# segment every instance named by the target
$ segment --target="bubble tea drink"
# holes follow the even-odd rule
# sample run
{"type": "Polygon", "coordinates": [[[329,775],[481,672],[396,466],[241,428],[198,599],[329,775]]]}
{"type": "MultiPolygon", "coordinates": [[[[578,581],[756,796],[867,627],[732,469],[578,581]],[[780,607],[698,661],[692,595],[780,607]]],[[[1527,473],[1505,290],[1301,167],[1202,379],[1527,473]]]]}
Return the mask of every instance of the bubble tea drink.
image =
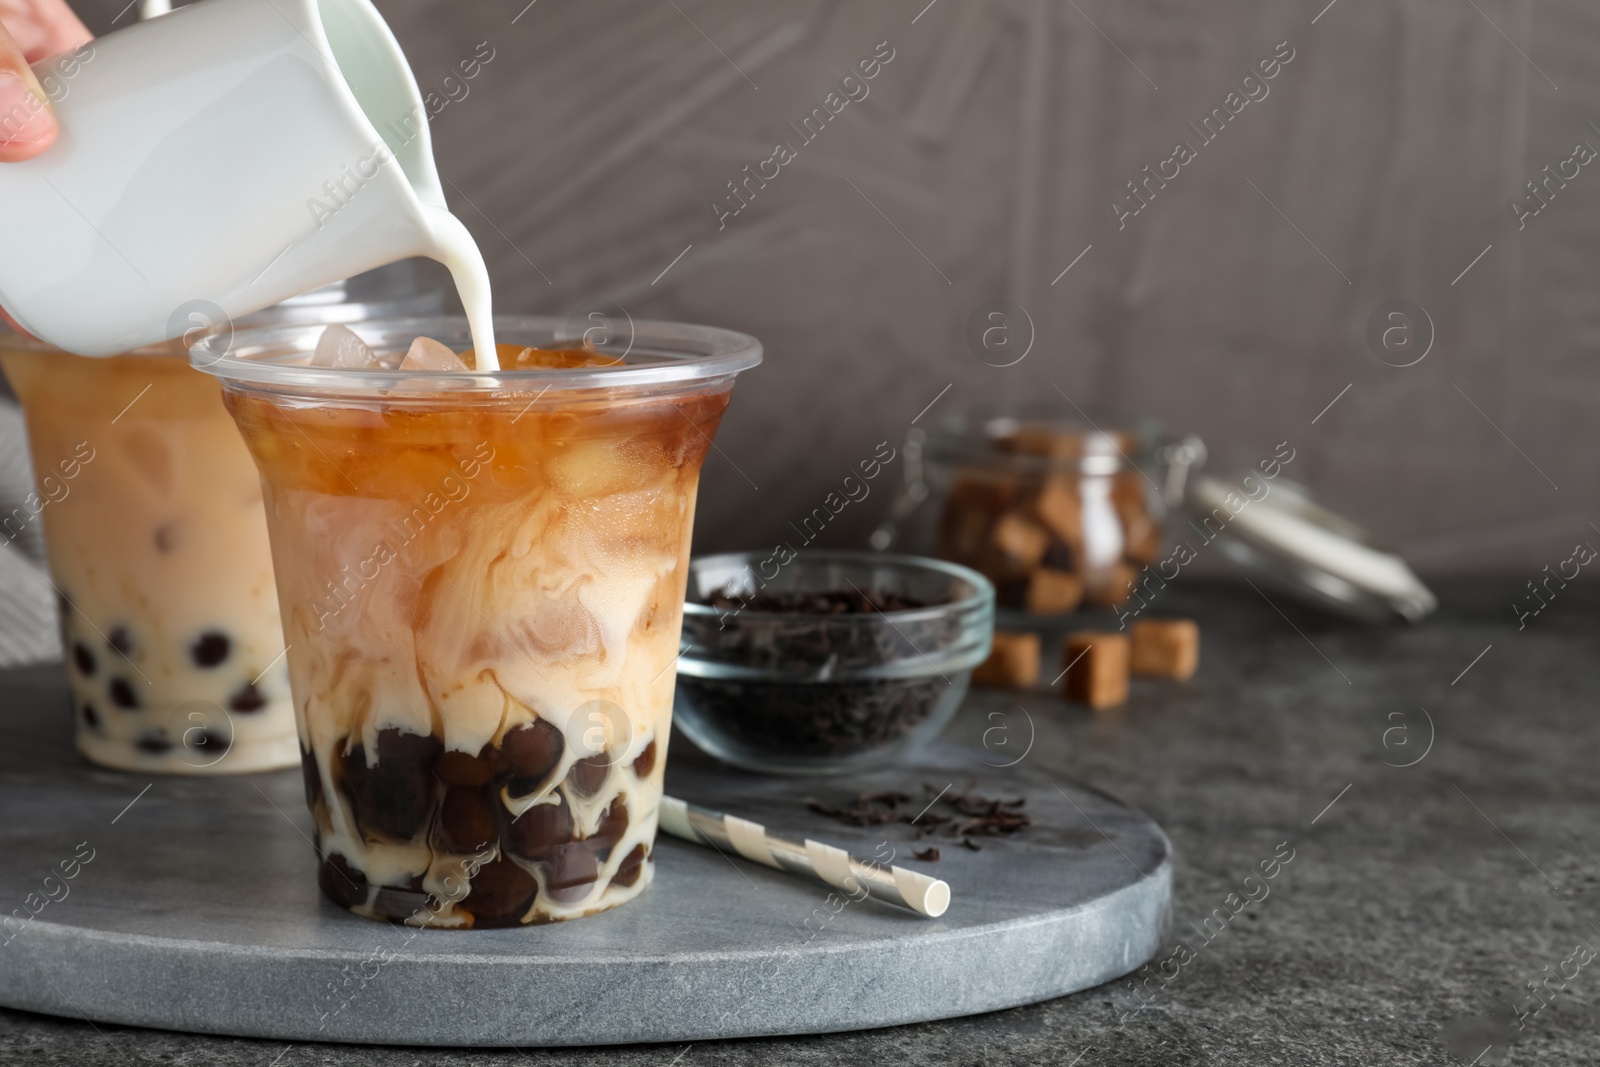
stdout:
{"type": "Polygon", "coordinates": [[[760,346],[745,335],[697,327],[638,323],[629,338],[598,347],[565,340],[549,319],[496,319],[500,370],[471,372],[455,353],[469,342],[461,320],[402,320],[328,332],[302,328],[240,332],[226,358],[197,345],[193,362],[224,379],[226,401],[261,472],[323,893],[358,914],[424,925],[478,927],[544,922],[589,914],[632,899],[650,882],[698,475],[738,372],[760,361],[760,346]]]}
{"type": "Polygon", "coordinates": [[[294,765],[298,752],[258,476],[223,404],[217,383],[163,347],[103,360],[74,356],[9,333],[0,333],[0,362],[24,406],[37,487],[35,497],[0,520],[7,541],[30,523],[42,523],[53,581],[60,595],[64,653],[75,714],[77,747],[88,759],[105,766],[144,772],[207,774],[252,772],[294,765]]]}

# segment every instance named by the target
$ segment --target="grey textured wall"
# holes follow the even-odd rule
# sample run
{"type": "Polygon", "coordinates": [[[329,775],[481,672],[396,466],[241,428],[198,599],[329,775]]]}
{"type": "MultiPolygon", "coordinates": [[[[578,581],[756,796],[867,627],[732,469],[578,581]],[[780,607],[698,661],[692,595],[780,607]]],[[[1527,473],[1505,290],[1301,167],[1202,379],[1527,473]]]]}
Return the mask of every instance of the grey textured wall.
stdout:
{"type": "MultiPolygon", "coordinates": [[[[900,440],[912,419],[950,383],[939,405],[1055,397],[1127,407],[1204,435],[1219,467],[1248,465],[1285,439],[1299,450],[1296,473],[1330,503],[1399,545],[1423,570],[1538,566],[1565,557],[1600,515],[1593,419],[1600,397],[1594,281],[1600,241],[1600,167],[1587,166],[1522,230],[1510,206],[1528,179],[1570,157],[1578,140],[1600,147],[1600,5],[1587,0],[1241,0],[909,0],[541,0],[381,1],[426,90],[443,91],[456,63],[487,41],[496,56],[432,122],[437,154],[456,208],[487,254],[501,310],[563,313],[587,298],[611,298],[637,316],[680,318],[746,329],[766,342],[769,362],[741,383],[705,476],[698,546],[712,549],[774,542],[881,439],[900,440]],[[971,311],[994,298],[1022,304],[1037,326],[1034,350],[1013,368],[985,366],[962,340],[971,311]],[[1363,340],[1373,309],[1398,297],[1423,305],[1438,333],[1428,357],[1407,369],[1382,364],[1363,340]],[[790,130],[885,40],[895,57],[811,144],[790,130]],[[1295,56],[1209,145],[1191,129],[1284,40],[1295,56]],[[712,204],[783,140],[798,156],[721,230],[712,204]],[[1197,156],[1121,229],[1112,202],[1184,140],[1197,156]]],[[[844,514],[829,536],[859,542],[887,492],[844,514]]],[[[125,0],[96,0],[84,13],[102,31],[125,0]]]]}

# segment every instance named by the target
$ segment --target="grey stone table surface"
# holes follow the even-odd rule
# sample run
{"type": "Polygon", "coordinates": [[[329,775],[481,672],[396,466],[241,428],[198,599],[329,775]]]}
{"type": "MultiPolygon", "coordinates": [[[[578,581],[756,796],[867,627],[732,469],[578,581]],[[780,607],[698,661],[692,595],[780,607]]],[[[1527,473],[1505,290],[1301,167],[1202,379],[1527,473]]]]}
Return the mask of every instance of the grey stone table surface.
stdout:
{"type": "Polygon", "coordinates": [[[1595,1063],[1600,1040],[1600,967],[1586,966],[1600,942],[1600,792],[1594,780],[1600,741],[1595,709],[1600,593],[1578,579],[1520,627],[1512,606],[1524,577],[1442,585],[1440,614],[1420,627],[1362,628],[1329,620],[1242,585],[1172,587],[1152,609],[1200,618],[1204,645],[1200,675],[1185,685],[1138,681],[1122,714],[1097,718],[1044,694],[976,693],[948,735],[1024,761],[1036,770],[1093,784],[1140,807],[1164,826],[1176,850],[1174,925],[1153,967],[1094,990],[1037,1005],[950,1021],[814,1037],[553,1051],[421,1049],[300,1044],[192,1036],[0,1011],[0,1064],[489,1064],[700,1065],[762,1063],[1033,1064],[1308,1064],[1595,1063]],[[1266,862],[1276,878],[1252,878],[1266,862]]]}

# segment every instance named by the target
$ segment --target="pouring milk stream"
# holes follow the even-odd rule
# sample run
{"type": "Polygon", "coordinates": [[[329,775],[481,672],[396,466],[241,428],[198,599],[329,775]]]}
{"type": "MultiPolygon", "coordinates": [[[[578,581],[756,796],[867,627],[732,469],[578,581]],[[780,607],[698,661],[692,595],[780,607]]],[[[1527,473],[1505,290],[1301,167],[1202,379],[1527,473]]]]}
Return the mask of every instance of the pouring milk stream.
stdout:
{"type": "Polygon", "coordinates": [[[204,0],[129,27],[35,66],[62,127],[60,140],[37,159],[0,167],[0,230],[7,246],[27,254],[0,257],[0,310],[18,329],[83,356],[113,355],[237,318],[309,290],[403,258],[426,255],[449,268],[466,310],[480,371],[497,369],[487,269],[470,233],[448,210],[433,159],[426,109],[399,45],[370,0],[204,0]]]}

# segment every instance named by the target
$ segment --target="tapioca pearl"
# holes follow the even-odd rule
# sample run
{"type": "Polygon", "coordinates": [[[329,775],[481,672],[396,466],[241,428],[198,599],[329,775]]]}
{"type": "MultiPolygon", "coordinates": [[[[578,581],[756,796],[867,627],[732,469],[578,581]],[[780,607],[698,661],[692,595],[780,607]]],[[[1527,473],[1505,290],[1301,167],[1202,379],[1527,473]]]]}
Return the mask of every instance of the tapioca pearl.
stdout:
{"type": "Polygon", "coordinates": [[[166,754],[174,747],[172,742],[163,735],[158,733],[141,735],[135,743],[135,747],[141,752],[152,755],[159,755],[166,754]]]}
{"type": "Polygon", "coordinates": [[[323,799],[323,786],[317,761],[314,753],[301,747],[300,753],[305,793],[308,807],[314,810],[323,799]]]}
{"type": "Polygon", "coordinates": [[[339,759],[339,784],[363,833],[410,841],[426,827],[433,813],[438,785],[432,771],[443,747],[437,737],[402,732],[392,728],[379,731],[376,749],[377,763],[369,768],[364,747],[356,743],[339,759]]]}
{"type": "Polygon", "coordinates": [[[210,757],[219,758],[226,753],[231,746],[231,740],[219,732],[205,728],[187,731],[185,737],[190,747],[210,757]]]}
{"type": "Polygon", "coordinates": [[[164,555],[172,553],[178,546],[178,522],[169,522],[157,527],[154,532],[153,537],[154,544],[158,552],[164,555]]]}
{"type": "Polygon", "coordinates": [[[350,908],[366,903],[368,896],[368,881],[363,873],[349,864],[343,855],[331,852],[323,860],[319,867],[318,882],[323,894],[341,907],[350,908]]]}
{"type": "Polygon", "coordinates": [[[133,653],[135,645],[129,628],[124,625],[116,625],[107,633],[107,643],[111,650],[125,657],[133,653]]]}
{"type": "Polygon", "coordinates": [[[460,906],[472,914],[475,921],[485,924],[519,918],[528,908],[538,889],[537,883],[531,874],[504,856],[481,866],[471,877],[469,893],[460,906]]]}
{"type": "Polygon", "coordinates": [[[72,645],[72,656],[74,665],[81,674],[87,677],[93,676],[96,670],[97,664],[96,658],[87,645],[80,641],[74,641],[72,645]]]}
{"type": "Polygon", "coordinates": [[[546,862],[545,891],[552,901],[565,904],[576,903],[588,895],[598,878],[598,865],[594,852],[581,843],[559,846],[552,851],[546,862]]]}
{"type": "Polygon", "coordinates": [[[108,691],[111,702],[118,707],[128,710],[134,710],[140,707],[141,703],[137,692],[129,681],[124,678],[118,677],[110,680],[108,691]]]}
{"type": "Polygon", "coordinates": [[[268,701],[266,697],[254,682],[245,682],[230,695],[228,702],[228,706],[231,710],[243,713],[251,713],[259,711],[267,705],[268,701]]]}
{"type": "Polygon", "coordinates": [[[636,883],[643,868],[643,864],[647,856],[646,846],[642,843],[635,846],[621,862],[616,873],[612,877],[612,883],[624,887],[631,887],[636,883]]]}
{"type": "Polygon", "coordinates": [[[507,830],[507,843],[511,851],[525,859],[536,860],[545,858],[554,848],[571,842],[574,834],[574,820],[564,795],[557,791],[557,803],[535,804],[510,824],[507,830]]]}
{"type": "Polygon", "coordinates": [[[509,731],[502,739],[499,751],[500,769],[508,776],[507,787],[512,796],[526,796],[536,792],[560,762],[565,748],[565,740],[559,729],[543,719],[538,719],[509,731]]]}
{"type": "Polygon", "coordinates": [[[605,754],[598,754],[577,761],[570,770],[568,780],[574,790],[584,797],[597,795],[605,782],[609,771],[609,763],[605,754]]]}
{"type": "Polygon", "coordinates": [[[479,786],[487,784],[493,776],[493,762],[494,752],[491,746],[485,745],[477,756],[456,750],[447,750],[441,755],[434,768],[435,775],[440,781],[452,786],[479,786]]]}
{"type": "Polygon", "coordinates": [[[629,822],[626,805],[621,796],[614,799],[601,819],[596,831],[585,839],[585,843],[594,851],[598,860],[603,863],[608,859],[613,848],[626,832],[629,822]]]}
{"type": "Polygon", "coordinates": [[[86,703],[81,708],[81,715],[84,725],[91,730],[97,730],[100,725],[100,717],[94,706],[86,703]]]}
{"type": "Polygon", "coordinates": [[[638,757],[634,760],[633,769],[636,776],[642,780],[648,778],[655,766],[657,755],[657,749],[656,742],[652,739],[638,757]]]}
{"type": "Polygon", "coordinates": [[[224,662],[229,656],[232,648],[232,640],[227,634],[216,630],[209,630],[202,633],[190,647],[190,655],[195,664],[202,669],[213,668],[224,662]]]}
{"type": "Polygon", "coordinates": [[[499,833],[494,801],[482,786],[456,786],[447,789],[440,808],[439,829],[440,842],[446,851],[457,854],[476,854],[498,840],[499,833]]]}

